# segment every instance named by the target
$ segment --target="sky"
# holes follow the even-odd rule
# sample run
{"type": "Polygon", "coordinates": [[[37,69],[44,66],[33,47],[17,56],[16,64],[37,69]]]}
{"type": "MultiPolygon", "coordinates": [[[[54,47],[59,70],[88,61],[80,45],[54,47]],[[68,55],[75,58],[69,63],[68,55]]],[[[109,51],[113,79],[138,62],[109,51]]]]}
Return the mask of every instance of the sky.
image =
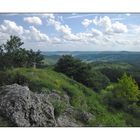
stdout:
{"type": "Polygon", "coordinates": [[[4,43],[8,40],[10,35],[15,35],[20,37],[24,43],[23,48],[36,50],[47,51],[140,51],[140,13],[81,13],[31,13],[33,14],[22,13],[18,14],[18,13],[11,14],[5,13],[7,14],[0,14],[0,44],[4,43]]]}

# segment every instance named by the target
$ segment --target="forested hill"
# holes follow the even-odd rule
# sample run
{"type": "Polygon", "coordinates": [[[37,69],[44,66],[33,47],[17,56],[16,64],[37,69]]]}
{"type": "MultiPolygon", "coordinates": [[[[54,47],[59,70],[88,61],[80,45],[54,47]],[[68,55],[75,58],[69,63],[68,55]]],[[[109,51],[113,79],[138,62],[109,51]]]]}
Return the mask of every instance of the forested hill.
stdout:
{"type": "Polygon", "coordinates": [[[89,51],[85,52],[76,51],[72,52],[67,52],[59,51],[61,52],[57,51],[59,52],[55,51],[57,52],[42,52],[42,54],[46,57],[54,60],[55,58],[57,59],[62,55],[71,55],[85,61],[116,61],[131,62],[131,63],[135,62],[139,62],[140,58],[140,52],[136,52],[120,51],[103,51],[87,52],[89,51]]]}

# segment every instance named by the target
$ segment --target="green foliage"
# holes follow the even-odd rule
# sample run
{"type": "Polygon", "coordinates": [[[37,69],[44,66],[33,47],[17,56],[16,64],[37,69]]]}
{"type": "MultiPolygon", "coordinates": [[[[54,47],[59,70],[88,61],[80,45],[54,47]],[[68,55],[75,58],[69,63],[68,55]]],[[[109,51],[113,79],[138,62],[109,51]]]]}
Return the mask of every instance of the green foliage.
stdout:
{"type": "Polygon", "coordinates": [[[56,101],[52,103],[54,108],[54,113],[56,117],[57,117],[63,114],[66,108],[66,104],[64,102],[60,101],[56,101]]]}
{"type": "Polygon", "coordinates": [[[101,73],[107,76],[111,82],[117,82],[119,78],[121,78],[123,76],[124,72],[124,70],[119,68],[120,69],[112,68],[105,68],[107,67],[100,69],[101,73]]]}
{"type": "Polygon", "coordinates": [[[88,110],[93,114],[101,115],[106,113],[106,106],[102,104],[101,99],[100,101],[100,96],[97,95],[97,94],[93,94],[90,96],[85,97],[87,98],[87,102],[88,110]]]}
{"type": "Polygon", "coordinates": [[[120,80],[118,82],[114,88],[114,92],[116,93],[114,93],[117,98],[124,98],[129,102],[137,102],[139,99],[139,91],[138,86],[135,81],[131,76],[127,76],[125,73],[120,80]]]}
{"type": "Polygon", "coordinates": [[[72,78],[77,81],[97,91],[101,90],[101,89],[106,87],[109,83],[109,79],[105,76],[103,75],[99,72],[94,71],[92,70],[90,65],[84,62],[69,55],[65,55],[61,57],[57,63],[55,67],[55,70],[59,72],[61,72],[65,74],[71,78],[72,78]]]}
{"type": "Polygon", "coordinates": [[[39,50],[36,52],[35,53],[32,49],[27,52],[28,56],[27,60],[28,64],[27,64],[30,68],[32,66],[36,67],[37,66],[38,67],[42,65],[42,61],[44,58],[42,54],[41,56],[41,52],[39,50]]]}
{"type": "Polygon", "coordinates": [[[128,110],[130,114],[134,114],[132,115],[136,117],[136,118],[140,118],[140,106],[139,106],[135,103],[132,104],[128,106],[128,110]]]}
{"type": "Polygon", "coordinates": [[[132,78],[131,76],[127,76],[125,73],[120,80],[119,79],[118,83],[110,85],[110,86],[105,89],[107,90],[102,91],[102,96],[105,103],[108,104],[109,107],[113,107],[117,109],[121,109],[121,110],[123,109],[124,111],[128,111],[128,106],[139,101],[139,97],[140,95],[138,87],[136,83],[132,78]]]}
{"type": "Polygon", "coordinates": [[[20,47],[24,44],[19,37],[15,36],[10,36],[10,39],[4,44],[0,45],[0,61],[1,59],[0,65],[0,69],[3,69],[15,67],[25,67],[36,66],[40,66],[42,63],[43,57],[40,52],[40,51],[35,52],[32,50],[28,50],[21,48],[20,47]]]}
{"type": "Polygon", "coordinates": [[[113,126],[118,127],[127,126],[126,123],[125,119],[123,115],[124,114],[119,113],[115,114],[107,113],[103,116],[100,115],[100,117],[99,115],[96,121],[97,126],[99,123],[99,126],[107,126],[105,127],[110,126],[108,127],[112,126],[115,127],[113,126]]]}
{"type": "Polygon", "coordinates": [[[72,86],[67,84],[63,84],[62,87],[65,92],[71,97],[70,100],[71,105],[77,108],[83,108],[85,111],[87,107],[85,99],[85,96],[82,90],[77,87],[77,84],[76,86],[72,86]]]}

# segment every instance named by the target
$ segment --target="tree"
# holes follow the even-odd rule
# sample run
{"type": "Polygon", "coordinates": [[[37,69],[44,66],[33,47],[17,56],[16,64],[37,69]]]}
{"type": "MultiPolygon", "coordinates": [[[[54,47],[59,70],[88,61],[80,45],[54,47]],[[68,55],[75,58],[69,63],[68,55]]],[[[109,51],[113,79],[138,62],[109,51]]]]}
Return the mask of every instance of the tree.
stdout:
{"type": "Polygon", "coordinates": [[[115,93],[115,95],[118,99],[120,97],[124,98],[129,102],[136,102],[140,99],[139,98],[140,93],[139,95],[139,89],[137,84],[135,80],[130,76],[126,75],[126,73],[121,77],[123,78],[119,79],[118,84],[117,83],[114,89],[115,93]]]}
{"type": "Polygon", "coordinates": [[[42,53],[38,50],[37,52],[34,52],[32,49],[27,52],[28,56],[28,61],[27,59],[28,63],[27,65],[30,67],[31,66],[35,68],[38,66],[41,66],[42,62],[43,58],[44,59],[43,55],[40,54],[42,53]]]}
{"type": "Polygon", "coordinates": [[[80,61],[78,59],[74,59],[71,55],[63,55],[58,61],[55,67],[55,70],[59,72],[61,72],[65,74],[70,77],[71,77],[75,76],[77,72],[76,73],[78,66],[79,68],[80,61]]]}
{"type": "Polygon", "coordinates": [[[110,108],[111,106],[117,109],[122,109],[126,111],[127,111],[129,106],[133,104],[138,102],[140,98],[140,92],[138,88],[138,86],[134,79],[132,79],[132,77],[125,74],[121,77],[122,78],[118,80],[118,83],[114,84],[112,84],[105,89],[104,92],[105,92],[103,96],[104,96],[104,100],[109,106],[110,108]]]}
{"type": "Polygon", "coordinates": [[[22,45],[24,44],[19,37],[15,36],[10,36],[10,37],[9,41],[8,39],[6,43],[1,45],[0,48],[0,53],[2,62],[1,60],[1,62],[2,68],[9,67],[14,67],[15,65],[15,58],[19,59],[17,55],[16,57],[17,53],[16,54],[14,53],[18,51],[18,53],[21,46],[22,45]]]}
{"type": "Polygon", "coordinates": [[[19,49],[15,51],[14,51],[13,55],[14,67],[26,67],[28,63],[28,61],[27,61],[29,56],[28,55],[27,51],[28,53],[28,51],[23,48],[21,48],[19,49]]]}
{"type": "Polygon", "coordinates": [[[40,51],[35,52],[32,50],[27,50],[23,48],[20,47],[24,44],[18,36],[10,36],[10,38],[6,43],[1,45],[0,48],[0,67],[1,69],[13,67],[29,67],[34,66],[34,67],[42,65],[43,56],[42,56],[40,51]]]}
{"type": "Polygon", "coordinates": [[[105,75],[109,78],[111,82],[117,82],[118,80],[119,79],[123,76],[124,72],[124,70],[123,69],[111,68],[105,68],[107,67],[100,69],[101,73],[105,75]]]}
{"type": "Polygon", "coordinates": [[[20,38],[17,36],[10,36],[10,37],[9,41],[8,39],[5,45],[4,43],[4,48],[7,53],[11,53],[19,49],[24,43],[25,42],[22,42],[20,38]]]}
{"type": "Polygon", "coordinates": [[[105,76],[99,72],[93,71],[90,65],[84,62],[69,55],[63,55],[58,61],[55,67],[55,69],[57,72],[61,72],[72,78],[77,81],[87,86],[88,87],[92,88],[92,89],[97,91],[103,89],[101,88],[107,87],[105,86],[109,83],[109,79],[105,76]]]}

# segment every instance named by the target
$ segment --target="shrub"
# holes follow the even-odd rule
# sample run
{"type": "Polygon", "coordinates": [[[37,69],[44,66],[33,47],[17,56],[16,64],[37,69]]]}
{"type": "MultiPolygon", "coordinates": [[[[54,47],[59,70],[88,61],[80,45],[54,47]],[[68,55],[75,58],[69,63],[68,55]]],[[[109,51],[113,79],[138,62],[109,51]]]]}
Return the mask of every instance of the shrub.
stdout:
{"type": "Polygon", "coordinates": [[[70,85],[65,84],[63,85],[63,89],[70,97],[70,104],[75,107],[77,108],[81,108],[86,110],[87,108],[86,99],[84,93],[82,91],[78,90],[79,89],[75,87],[70,85]]]}
{"type": "Polygon", "coordinates": [[[108,88],[106,88],[105,92],[104,90],[103,100],[109,105],[107,106],[111,106],[117,109],[122,109],[126,111],[127,111],[128,105],[130,105],[137,102],[138,100],[139,102],[139,91],[138,87],[136,83],[131,77],[126,75],[125,73],[120,80],[119,79],[118,83],[114,84],[108,88]]]}
{"type": "Polygon", "coordinates": [[[97,123],[100,127],[100,125],[103,126],[108,126],[111,127],[109,126],[115,127],[126,126],[126,124],[125,120],[123,116],[123,114],[119,113],[115,114],[107,113],[102,116],[98,116],[96,121],[96,125],[97,123]]]}
{"type": "Polygon", "coordinates": [[[140,118],[140,106],[139,106],[135,103],[133,104],[128,106],[128,109],[129,113],[133,115],[134,117],[139,118],[140,118]]]}
{"type": "Polygon", "coordinates": [[[106,87],[109,83],[110,82],[108,78],[104,75],[102,73],[95,71],[93,71],[91,66],[88,64],[84,62],[83,62],[80,60],[69,55],[65,55],[60,58],[55,66],[55,70],[58,72],[64,73],[64,74],[77,81],[83,84],[88,87],[92,88],[92,89],[97,91],[101,90],[101,89],[106,87]]]}
{"type": "Polygon", "coordinates": [[[64,102],[60,101],[56,101],[52,103],[54,108],[54,113],[56,117],[57,117],[64,113],[64,112],[66,108],[66,104],[64,102]]]}

